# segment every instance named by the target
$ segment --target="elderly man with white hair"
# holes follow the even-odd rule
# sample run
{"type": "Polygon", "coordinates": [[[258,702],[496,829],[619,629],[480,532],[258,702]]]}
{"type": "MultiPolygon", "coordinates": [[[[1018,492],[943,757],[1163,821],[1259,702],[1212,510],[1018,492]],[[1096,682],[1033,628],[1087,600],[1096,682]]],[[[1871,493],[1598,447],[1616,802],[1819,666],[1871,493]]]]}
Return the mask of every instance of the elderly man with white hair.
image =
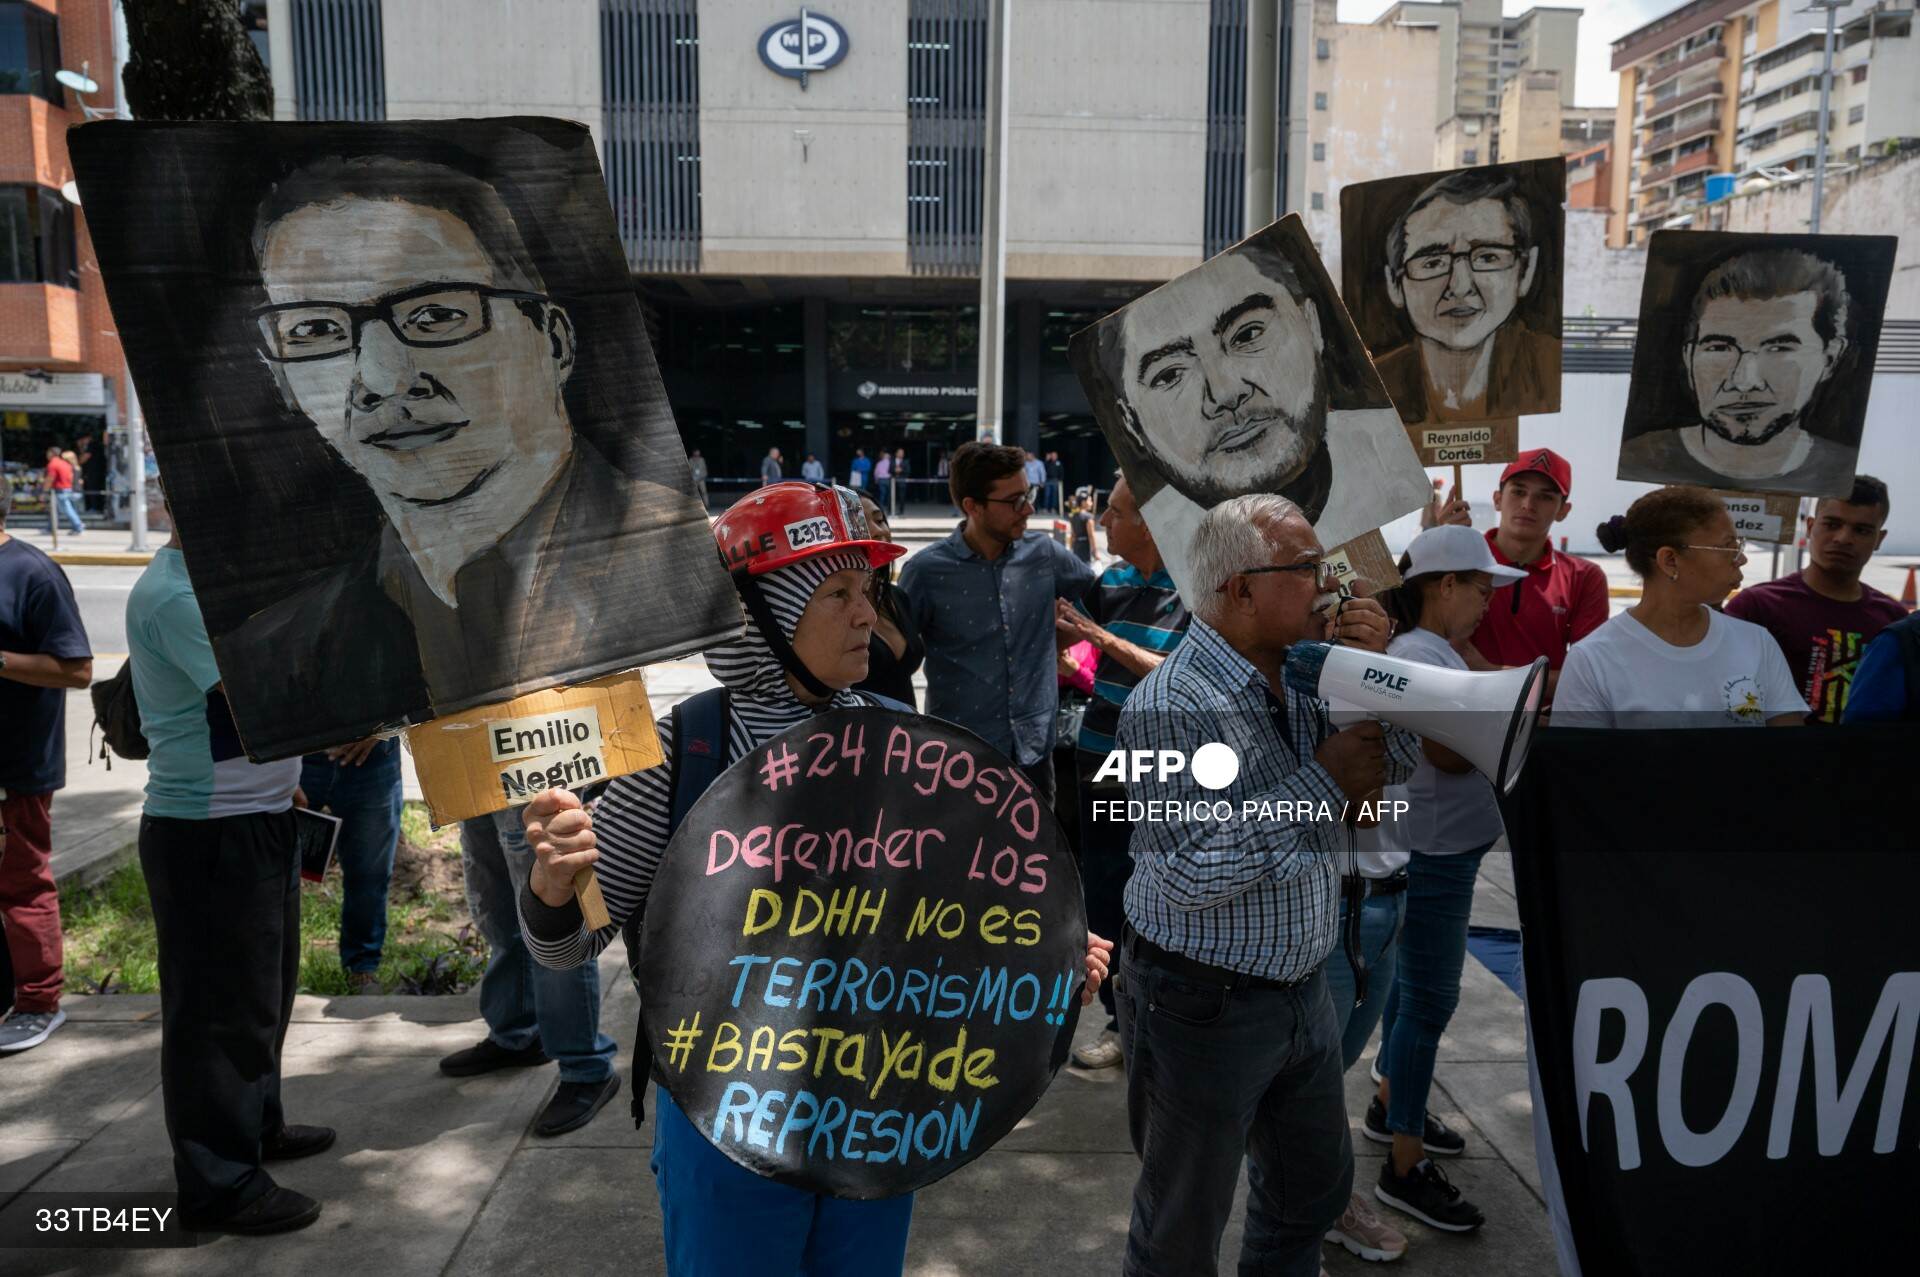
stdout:
{"type": "Polygon", "coordinates": [[[1121,750],[1175,750],[1188,760],[1213,741],[1230,746],[1239,766],[1189,767],[1129,788],[1130,798],[1166,803],[1135,824],[1118,1003],[1120,1039],[1128,1067],[1130,1131],[1143,1165],[1134,1193],[1125,1273],[1213,1272],[1243,1157],[1251,1160],[1242,1270],[1314,1277],[1322,1238],[1347,1208],[1353,1172],[1336,1021],[1321,969],[1337,938],[1339,859],[1350,848],[1350,806],[1412,773],[1420,747],[1415,737],[1371,721],[1334,732],[1327,705],[1285,687],[1286,650],[1297,641],[1326,639],[1383,651],[1391,628],[1378,603],[1324,594],[1324,550],[1300,508],[1275,494],[1227,499],[1204,514],[1190,547],[1194,618],[1185,641],[1134,689],[1122,714],[1117,740],[1121,750]]]}

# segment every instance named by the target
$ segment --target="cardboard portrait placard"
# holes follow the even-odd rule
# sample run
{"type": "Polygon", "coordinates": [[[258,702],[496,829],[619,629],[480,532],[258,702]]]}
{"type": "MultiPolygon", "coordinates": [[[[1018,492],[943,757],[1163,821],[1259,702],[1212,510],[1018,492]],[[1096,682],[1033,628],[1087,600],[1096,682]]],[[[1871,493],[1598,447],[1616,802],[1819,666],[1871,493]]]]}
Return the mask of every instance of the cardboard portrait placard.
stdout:
{"type": "Polygon", "coordinates": [[[702,1135],[736,1164],[791,1187],[853,1199],[889,1198],[926,1186],[977,1157],[1017,1126],[1066,1060],[1077,1020],[1087,935],[1078,870],[1054,815],[1017,768],[972,734],[935,719],[878,709],[847,709],[809,719],[740,758],[696,802],[662,856],[646,914],[640,963],[642,1028],[669,1093],[702,1135]]]}
{"type": "Polygon", "coordinates": [[[1341,193],[1343,297],[1378,371],[1427,464],[1509,461],[1517,454],[1517,416],[1559,411],[1561,400],[1561,317],[1564,275],[1565,164],[1557,158],[1397,177],[1346,186],[1341,193]]]}
{"type": "Polygon", "coordinates": [[[172,514],[244,747],[255,761],[288,757],[551,687],[576,684],[713,644],[738,628],[739,608],[718,564],[645,331],[588,129],[559,119],[501,118],[393,123],[92,123],[72,130],[71,151],[114,315],[147,416],[172,514]]]}
{"type": "Polygon", "coordinates": [[[1896,237],[1726,233],[1690,231],[1656,231],[1650,242],[1617,477],[1657,483],[1692,484],[1740,492],[1846,497],[1851,491],[1897,244],[1896,237]]]}
{"type": "Polygon", "coordinates": [[[1283,494],[1301,507],[1329,552],[1427,503],[1427,476],[1298,215],[1289,215],[1074,335],[1070,348],[1072,364],[1180,592],[1192,607],[1196,589],[1211,589],[1219,583],[1190,581],[1187,548],[1203,512],[1229,497],[1262,492],[1283,494]]]}

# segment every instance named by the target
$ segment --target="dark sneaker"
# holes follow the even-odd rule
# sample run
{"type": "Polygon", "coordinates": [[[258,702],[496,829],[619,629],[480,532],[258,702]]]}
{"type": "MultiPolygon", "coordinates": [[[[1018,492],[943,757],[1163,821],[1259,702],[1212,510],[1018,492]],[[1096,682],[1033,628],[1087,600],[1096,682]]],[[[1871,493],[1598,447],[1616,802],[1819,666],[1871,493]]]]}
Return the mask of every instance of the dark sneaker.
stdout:
{"type": "Polygon", "coordinates": [[[274,1136],[262,1140],[262,1161],[280,1161],[293,1160],[317,1154],[331,1147],[337,1138],[334,1128],[318,1126],[286,1124],[274,1136]]]}
{"type": "MultiPolygon", "coordinates": [[[[1450,1157],[1459,1156],[1464,1152],[1465,1142],[1463,1137],[1449,1128],[1430,1112],[1424,1114],[1423,1148],[1429,1155],[1450,1157]]],[[[1371,1102],[1363,1120],[1362,1133],[1369,1141],[1390,1146],[1394,1136],[1387,1126],[1385,1107],[1376,1096],[1371,1102]]]]}
{"type": "Polygon", "coordinates": [[[1470,1232],[1485,1223],[1484,1215],[1452,1185],[1443,1171],[1431,1159],[1423,1158],[1405,1177],[1394,1175],[1391,1158],[1383,1163],[1374,1194],[1378,1200],[1434,1228],[1451,1232],[1470,1232]]]}
{"type": "Polygon", "coordinates": [[[26,1012],[15,1010],[0,1021],[0,1053],[19,1052],[38,1046],[67,1020],[64,1010],[47,1013],[26,1012]]]}
{"type": "Polygon", "coordinates": [[[555,1094],[535,1124],[534,1134],[541,1137],[553,1137],[584,1127],[620,1089],[619,1074],[611,1074],[604,1081],[597,1083],[560,1082],[555,1094]]]}
{"type": "Polygon", "coordinates": [[[235,1214],[216,1220],[195,1220],[186,1224],[189,1231],[224,1233],[242,1235],[260,1235],[291,1231],[306,1227],[318,1219],[322,1208],[318,1201],[290,1189],[278,1185],[235,1214]]]}
{"type": "Polygon", "coordinates": [[[519,1051],[510,1051],[497,1045],[490,1038],[483,1040],[475,1046],[451,1054],[440,1061],[439,1068],[444,1075],[455,1077],[475,1076],[502,1069],[539,1066],[549,1062],[549,1058],[537,1042],[519,1051]]]}

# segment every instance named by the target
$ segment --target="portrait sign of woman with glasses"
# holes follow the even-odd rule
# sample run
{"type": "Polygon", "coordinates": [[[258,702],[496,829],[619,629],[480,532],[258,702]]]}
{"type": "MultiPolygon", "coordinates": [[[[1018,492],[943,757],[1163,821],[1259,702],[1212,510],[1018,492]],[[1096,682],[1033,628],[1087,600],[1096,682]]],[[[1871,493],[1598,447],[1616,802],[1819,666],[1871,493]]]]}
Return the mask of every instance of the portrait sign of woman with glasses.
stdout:
{"type": "Polygon", "coordinates": [[[1357,184],[1342,191],[1344,292],[1391,397],[1407,424],[1489,421],[1558,410],[1560,371],[1559,329],[1563,227],[1564,165],[1556,159],[1357,184]]]}

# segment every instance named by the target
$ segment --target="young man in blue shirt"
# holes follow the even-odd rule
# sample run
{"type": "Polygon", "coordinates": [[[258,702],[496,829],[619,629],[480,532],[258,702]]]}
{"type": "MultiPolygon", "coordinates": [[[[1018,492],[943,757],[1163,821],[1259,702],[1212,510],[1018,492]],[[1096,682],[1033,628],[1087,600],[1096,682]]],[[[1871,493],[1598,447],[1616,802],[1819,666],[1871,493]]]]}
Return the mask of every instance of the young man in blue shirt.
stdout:
{"type": "Polygon", "coordinates": [[[1081,597],[1094,578],[1093,569],[1049,536],[1026,528],[1033,508],[1021,449],[974,441],[957,448],[950,466],[949,493],[966,518],[950,535],[910,557],[899,581],[926,647],[927,713],[968,728],[1018,764],[1050,807],[1055,790],[1051,751],[1058,700],[1055,600],[1081,597]]]}

